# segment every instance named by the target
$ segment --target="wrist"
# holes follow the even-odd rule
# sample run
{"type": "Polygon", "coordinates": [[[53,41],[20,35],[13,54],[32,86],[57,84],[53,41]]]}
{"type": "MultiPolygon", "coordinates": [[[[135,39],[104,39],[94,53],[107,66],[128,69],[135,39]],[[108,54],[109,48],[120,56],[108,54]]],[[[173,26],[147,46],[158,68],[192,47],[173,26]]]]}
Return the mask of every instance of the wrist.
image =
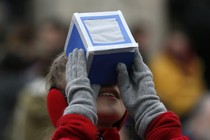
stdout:
{"type": "Polygon", "coordinates": [[[144,137],[144,133],[145,133],[148,126],[152,121],[155,118],[159,115],[167,111],[165,107],[162,102],[161,102],[158,100],[149,100],[151,101],[144,103],[146,104],[142,104],[142,106],[135,110],[134,115],[135,124],[137,131],[138,133],[139,131],[139,136],[144,137]]]}
{"type": "Polygon", "coordinates": [[[80,78],[82,77],[75,79],[68,83],[66,87],[66,92],[67,100],[69,104],[67,108],[65,109],[64,114],[79,114],[84,116],[91,120],[95,125],[97,122],[96,105],[96,101],[93,90],[91,89],[88,78],[80,78]]]}
{"type": "Polygon", "coordinates": [[[78,114],[83,116],[87,118],[95,125],[96,125],[98,120],[98,116],[97,116],[95,108],[88,106],[86,106],[82,104],[70,104],[64,111],[64,115],[71,114],[78,114]]]}
{"type": "Polygon", "coordinates": [[[67,83],[66,87],[65,92],[67,98],[67,102],[70,103],[73,98],[76,94],[82,92],[80,91],[84,92],[88,92],[86,93],[89,94],[93,95],[93,92],[90,86],[90,83],[88,78],[78,78],[76,79],[75,79],[67,83]]]}

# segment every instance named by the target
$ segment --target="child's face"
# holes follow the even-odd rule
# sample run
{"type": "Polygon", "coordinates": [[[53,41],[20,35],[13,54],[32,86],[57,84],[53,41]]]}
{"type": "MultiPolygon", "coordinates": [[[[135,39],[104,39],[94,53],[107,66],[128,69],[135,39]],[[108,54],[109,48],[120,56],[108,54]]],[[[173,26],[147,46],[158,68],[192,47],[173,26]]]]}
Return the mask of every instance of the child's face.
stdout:
{"type": "Polygon", "coordinates": [[[126,110],[122,100],[120,96],[120,94],[118,86],[114,85],[115,86],[102,86],[100,90],[99,95],[97,99],[97,105],[98,123],[98,127],[100,128],[108,127],[112,127],[113,124],[122,118],[126,110]]]}

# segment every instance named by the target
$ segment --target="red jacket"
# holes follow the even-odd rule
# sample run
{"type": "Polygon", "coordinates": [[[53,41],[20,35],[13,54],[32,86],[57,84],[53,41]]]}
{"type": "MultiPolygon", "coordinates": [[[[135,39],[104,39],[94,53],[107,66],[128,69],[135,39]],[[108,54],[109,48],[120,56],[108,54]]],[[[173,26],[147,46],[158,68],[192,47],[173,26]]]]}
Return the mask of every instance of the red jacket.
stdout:
{"type": "MultiPolygon", "coordinates": [[[[96,127],[90,120],[83,116],[78,114],[70,114],[62,117],[60,119],[58,123],[58,126],[53,136],[52,140],[103,140],[99,138],[101,137],[105,140],[119,140],[120,138],[119,133],[117,128],[111,128],[102,130],[98,130],[96,127]]],[[[181,128],[181,124],[178,118],[174,113],[170,112],[166,112],[166,113],[161,114],[154,119],[148,127],[147,132],[146,130],[145,136],[146,140],[189,140],[188,138],[182,135],[181,128]]]]}

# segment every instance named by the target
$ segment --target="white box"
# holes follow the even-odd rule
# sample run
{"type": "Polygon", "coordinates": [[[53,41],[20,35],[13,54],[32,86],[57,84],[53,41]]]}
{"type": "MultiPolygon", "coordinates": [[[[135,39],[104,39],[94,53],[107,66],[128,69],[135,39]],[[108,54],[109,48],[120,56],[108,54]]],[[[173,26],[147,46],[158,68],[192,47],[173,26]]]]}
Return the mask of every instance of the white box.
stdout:
{"type": "Polygon", "coordinates": [[[79,13],[73,13],[72,19],[69,30],[64,49],[67,55],[72,52],[74,48],[78,48],[78,49],[82,48],[86,53],[88,73],[89,78],[92,84],[93,83],[105,85],[114,84],[117,82],[117,74],[116,67],[117,63],[122,62],[126,64],[128,69],[130,69],[133,62],[134,53],[138,46],[133,37],[123,16],[121,11],[108,11],[106,12],[79,13]]]}

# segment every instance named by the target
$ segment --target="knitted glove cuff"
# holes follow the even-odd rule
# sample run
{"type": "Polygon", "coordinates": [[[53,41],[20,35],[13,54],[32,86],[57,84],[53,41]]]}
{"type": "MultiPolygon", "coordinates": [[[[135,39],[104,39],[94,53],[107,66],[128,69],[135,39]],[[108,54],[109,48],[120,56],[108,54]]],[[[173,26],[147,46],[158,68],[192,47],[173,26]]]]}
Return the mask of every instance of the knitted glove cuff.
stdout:
{"type": "Polygon", "coordinates": [[[139,136],[143,138],[144,138],[144,135],[147,129],[147,128],[154,118],[155,118],[159,115],[167,111],[163,103],[158,100],[155,100],[148,102],[140,108],[137,109],[134,116],[135,126],[135,127],[137,131],[139,136]]]}
{"type": "Polygon", "coordinates": [[[95,124],[97,123],[97,119],[96,108],[96,98],[97,96],[91,88],[89,84],[89,79],[83,77],[82,79],[81,77],[76,79],[75,79],[68,83],[66,87],[66,92],[67,100],[69,104],[67,108],[65,109],[64,114],[80,114],[87,117],[88,118],[95,124]]]}

